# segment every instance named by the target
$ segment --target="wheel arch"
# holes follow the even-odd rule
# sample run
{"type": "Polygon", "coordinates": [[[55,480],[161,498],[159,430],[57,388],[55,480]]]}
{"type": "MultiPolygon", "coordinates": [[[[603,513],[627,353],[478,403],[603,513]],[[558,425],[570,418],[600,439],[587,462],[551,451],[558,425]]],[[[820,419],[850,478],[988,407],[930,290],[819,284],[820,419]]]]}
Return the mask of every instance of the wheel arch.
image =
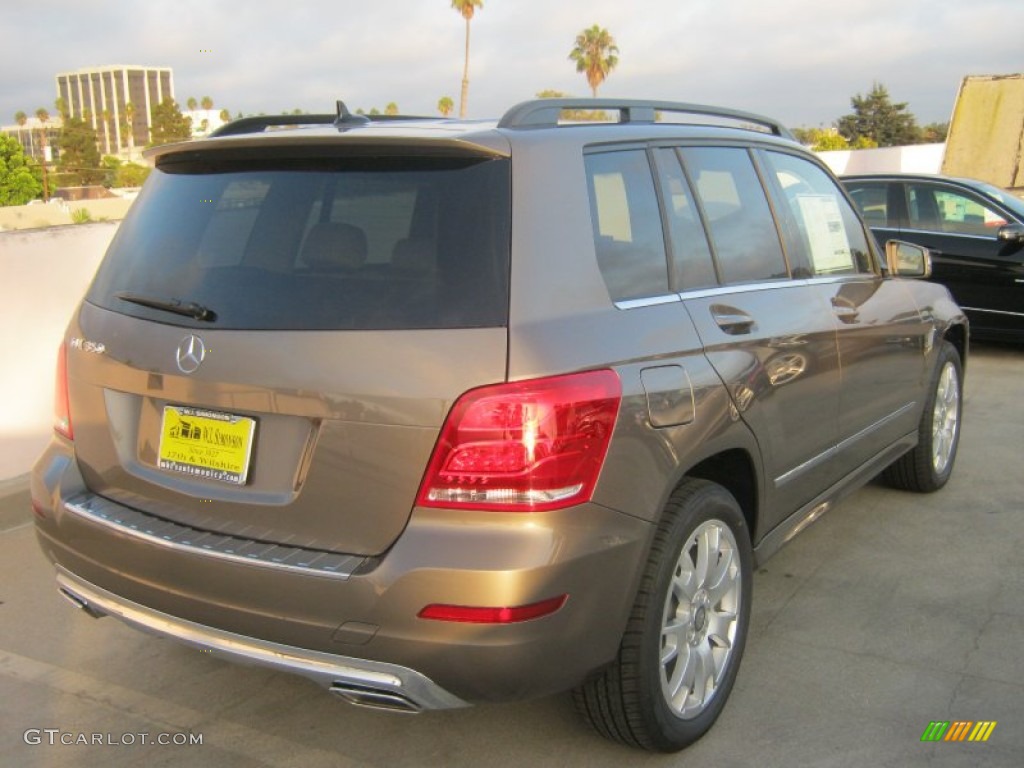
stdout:
{"type": "Polygon", "coordinates": [[[747,524],[752,545],[755,543],[760,504],[759,491],[759,478],[753,458],[746,450],[735,448],[722,451],[704,459],[692,467],[677,481],[676,489],[688,479],[695,478],[708,480],[721,486],[731,493],[738,503],[747,524]]]}
{"type": "Polygon", "coordinates": [[[960,323],[956,323],[947,327],[943,333],[942,338],[946,341],[950,342],[956,349],[960,358],[962,375],[966,374],[968,352],[969,350],[969,333],[966,324],[960,323]]]}

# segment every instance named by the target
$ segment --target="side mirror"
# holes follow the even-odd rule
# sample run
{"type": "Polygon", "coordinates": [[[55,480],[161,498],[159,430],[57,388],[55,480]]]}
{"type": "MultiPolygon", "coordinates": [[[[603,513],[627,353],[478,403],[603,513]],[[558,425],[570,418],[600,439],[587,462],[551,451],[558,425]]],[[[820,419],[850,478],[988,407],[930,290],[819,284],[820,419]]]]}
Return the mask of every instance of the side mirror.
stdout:
{"type": "Polygon", "coordinates": [[[1002,242],[1007,243],[1019,243],[1024,242],[1024,225],[1017,223],[1012,223],[999,228],[997,232],[997,239],[1002,242]]]}
{"type": "Polygon", "coordinates": [[[885,245],[886,258],[890,275],[894,276],[924,278],[929,278],[932,272],[931,257],[929,250],[921,246],[897,240],[888,240],[885,245]]]}

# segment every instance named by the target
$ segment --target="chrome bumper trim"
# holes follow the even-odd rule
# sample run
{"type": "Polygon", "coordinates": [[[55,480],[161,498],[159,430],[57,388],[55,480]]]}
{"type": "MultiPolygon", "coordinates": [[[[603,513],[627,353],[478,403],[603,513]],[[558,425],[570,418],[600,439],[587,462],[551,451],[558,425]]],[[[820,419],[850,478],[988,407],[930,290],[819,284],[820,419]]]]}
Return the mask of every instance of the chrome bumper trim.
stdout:
{"type": "Polygon", "coordinates": [[[164,547],[199,555],[215,557],[245,564],[275,568],[310,575],[347,580],[366,558],[358,556],[293,547],[198,529],[172,522],[125,506],[88,492],[63,501],[64,510],[122,534],[164,547]]]}
{"type": "Polygon", "coordinates": [[[419,672],[399,665],[342,656],[285,645],[236,634],[169,615],[130,601],[92,584],[57,565],[57,581],[60,591],[77,605],[95,615],[113,616],[138,629],[204,650],[220,654],[237,663],[262,666],[299,675],[312,680],[326,689],[356,687],[405,700],[413,705],[408,711],[447,709],[465,707],[467,703],[438,686],[419,672]]]}

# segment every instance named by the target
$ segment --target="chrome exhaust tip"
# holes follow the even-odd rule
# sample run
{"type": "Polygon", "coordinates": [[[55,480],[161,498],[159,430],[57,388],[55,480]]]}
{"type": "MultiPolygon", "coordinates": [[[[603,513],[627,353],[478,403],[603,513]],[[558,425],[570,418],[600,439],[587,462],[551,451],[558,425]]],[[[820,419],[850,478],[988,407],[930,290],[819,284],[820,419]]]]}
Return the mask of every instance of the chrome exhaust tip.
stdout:
{"type": "Polygon", "coordinates": [[[98,611],[91,607],[88,601],[67,589],[66,587],[60,586],[58,590],[62,597],[63,597],[76,608],[82,611],[93,618],[103,618],[106,614],[98,611]]]}
{"type": "Polygon", "coordinates": [[[353,705],[373,709],[410,714],[416,714],[422,711],[422,707],[404,695],[394,691],[374,688],[342,682],[336,682],[329,687],[330,693],[353,705]]]}

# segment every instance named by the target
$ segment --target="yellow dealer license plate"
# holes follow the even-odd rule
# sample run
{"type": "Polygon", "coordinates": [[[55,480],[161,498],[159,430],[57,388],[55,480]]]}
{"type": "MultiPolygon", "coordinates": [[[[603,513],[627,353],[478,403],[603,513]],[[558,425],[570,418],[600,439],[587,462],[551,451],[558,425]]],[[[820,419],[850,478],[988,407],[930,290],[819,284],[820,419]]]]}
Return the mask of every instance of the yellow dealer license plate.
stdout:
{"type": "Polygon", "coordinates": [[[164,406],[158,457],[159,468],[183,473],[197,477],[241,485],[246,484],[255,428],[255,419],[190,407],[164,406]]]}

